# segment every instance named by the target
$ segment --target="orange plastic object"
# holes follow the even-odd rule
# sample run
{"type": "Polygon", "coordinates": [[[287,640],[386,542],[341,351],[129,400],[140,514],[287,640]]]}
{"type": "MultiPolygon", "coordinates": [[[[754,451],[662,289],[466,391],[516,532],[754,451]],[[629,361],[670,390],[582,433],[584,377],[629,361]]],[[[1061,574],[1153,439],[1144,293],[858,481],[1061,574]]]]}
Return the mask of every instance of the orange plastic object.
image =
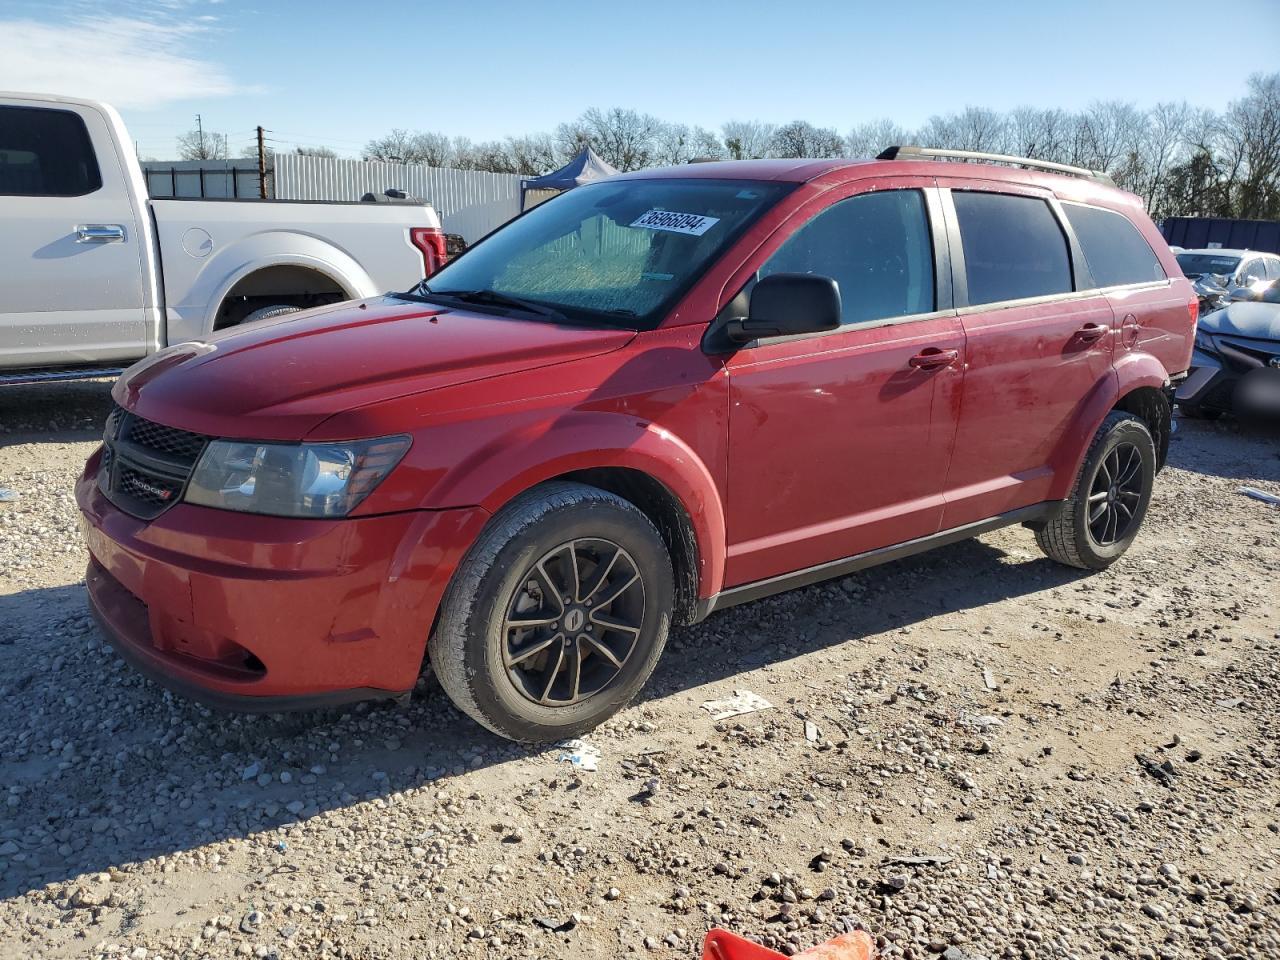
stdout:
{"type": "MultiPolygon", "coordinates": [[[[785,956],[759,944],[721,929],[713,929],[705,936],[702,960],[786,960],[785,956]]],[[[794,956],[791,960],[874,960],[875,955],[874,942],[867,932],[855,931],[837,937],[794,956]]]]}

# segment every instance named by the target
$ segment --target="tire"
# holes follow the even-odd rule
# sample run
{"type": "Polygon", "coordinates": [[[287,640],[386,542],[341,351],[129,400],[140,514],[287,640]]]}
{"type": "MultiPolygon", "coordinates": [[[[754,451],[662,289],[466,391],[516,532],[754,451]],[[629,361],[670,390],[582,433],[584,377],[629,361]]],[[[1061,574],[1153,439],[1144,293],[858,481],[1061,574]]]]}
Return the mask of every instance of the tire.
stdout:
{"type": "Polygon", "coordinates": [[[598,725],[630,702],[649,678],[665,646],[675,601],[671,561],[659,532],[645,514],[623,498],[584,484],[553,481],[518,497],[495,515],[464,558],[445,593],[437,629],[427,644],[431,665],[443,689],[458,708],[491,731],[511,740],[534,743],[576,736],[598,725]],[[639,581],[622,588],[634,572],[639,581]],[[511,626],[513,621],[528,622],[531,627],[511,626]],[[575,570],[578,587],[569,585],[575,570]]]}
{"type": "Polygon", "coordinates": [[[1148,426],[1132,414],[1114,410],[1104,420],[1092,440],[1073,489],[1058,515],[1035,534],[1037,543],[1048,557],[1067,566],[1092,570],[1104,570],[1125,553],[1138,533],[1149,504],[1157,460],[1155,445],[1148,426]],[[1105,480],[1118,472],[1121,484],[1105,480]],[[1091,524],[1091,511],[1097,519],[1091,524]]]}
{"type": "Polygon", "coordinates": [[[236,326],[302,311],[302,307],[280,304],[263,306],[251,312],[241,319],[236,326]]]}

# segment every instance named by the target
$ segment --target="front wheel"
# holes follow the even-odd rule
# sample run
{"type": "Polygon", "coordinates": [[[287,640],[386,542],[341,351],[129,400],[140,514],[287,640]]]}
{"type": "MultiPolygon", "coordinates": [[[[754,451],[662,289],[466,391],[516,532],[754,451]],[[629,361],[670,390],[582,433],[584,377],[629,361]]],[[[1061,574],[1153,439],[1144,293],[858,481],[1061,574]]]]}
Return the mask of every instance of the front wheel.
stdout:
{"type": "Polygon", "coordinates": [[[638,692],[653,671],[665,644],[672,615],[674,587],[670,560],[662,538],[648,517],[631,503],[611,493],[583,484],[556,482],[532,489],[498,512],[462,561],[444,597],[439,624],[428,645],[432,666],[444,690],[461,710],[495,733],[516,741],[537,742],[575,736],[592,728],[625,706],[638,692]]]}
{"type": "Polygon", "coordinates": [[[1135,538],[1148,509],[1156,468],[1156,448],[1149,429],[1143,421],[1124,411],[1113,411],[1105,419],[1093,438],[1072,492],[1058,515],[1036,533],[1037,543],[1048,557],[1064,565],[1093,570],[1103,570],[1125,553],[1135,538]]]}

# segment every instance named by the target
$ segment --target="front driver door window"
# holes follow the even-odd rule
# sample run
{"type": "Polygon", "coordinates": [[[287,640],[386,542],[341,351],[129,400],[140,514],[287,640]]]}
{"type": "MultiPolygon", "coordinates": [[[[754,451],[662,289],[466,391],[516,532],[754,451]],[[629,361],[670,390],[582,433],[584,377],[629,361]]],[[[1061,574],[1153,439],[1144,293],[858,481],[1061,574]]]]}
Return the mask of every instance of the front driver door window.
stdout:
{"type": "Polygon", "coordinates": [[[929,215],[931,182],[905,177],[887,189],[813,203],[781,227],[758,266],[758,275],[793,271],[833,277],[841,289],[844,326],[824,334],[766,342],[735,352],[728,361],[731,398],[729,466],[727,587],[751,582],[937,532],[941,517],[943,488],[955,426],[956,401],[962,379],[964,338],[957,318],[937,309],[934,236],[942,236],[929,215]]]}

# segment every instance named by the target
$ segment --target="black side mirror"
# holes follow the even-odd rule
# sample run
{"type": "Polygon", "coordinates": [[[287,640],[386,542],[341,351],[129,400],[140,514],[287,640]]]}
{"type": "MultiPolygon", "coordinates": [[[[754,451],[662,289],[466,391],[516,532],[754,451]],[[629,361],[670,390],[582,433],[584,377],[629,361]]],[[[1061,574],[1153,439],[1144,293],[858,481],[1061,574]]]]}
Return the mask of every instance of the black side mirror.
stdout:
{"type": "Polygon", "coordinates": [[[834,329],[841,324],[841,302],[838,284],[832,278],[808,274],[780,273],[766,276],[757,283],[751,293],[749,315],[745,318],[730,320],[724,331],[734,343],[746,343],[760,338],[806,334],[834,329]]]}

